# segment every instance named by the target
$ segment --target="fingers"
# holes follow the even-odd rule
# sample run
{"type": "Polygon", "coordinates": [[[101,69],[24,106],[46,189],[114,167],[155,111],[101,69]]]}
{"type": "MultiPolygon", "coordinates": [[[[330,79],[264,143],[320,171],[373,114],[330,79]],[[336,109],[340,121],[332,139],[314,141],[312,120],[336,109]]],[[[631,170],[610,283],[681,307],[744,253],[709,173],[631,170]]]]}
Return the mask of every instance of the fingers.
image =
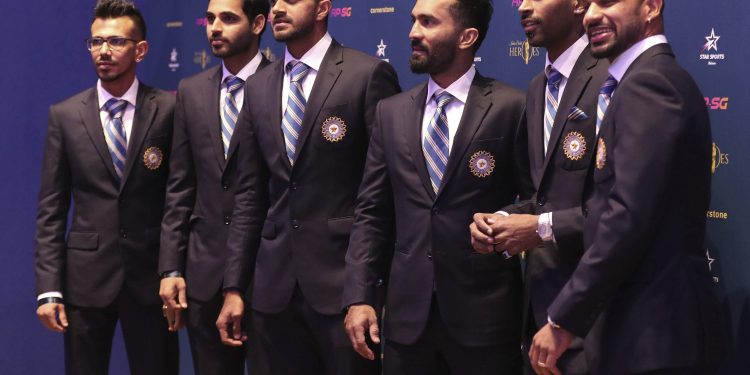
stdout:
{"type": "Polygon", "coordinates": [[[233,339],[241,342],[246,339],[244,332],[242,330],[242,314],[233,314],[231,318],[232,328],[232,335],[233,339]]]}
{"type": "Polygon", "coordinates": [[[185,309],[188,307],[186,293],[186,286],[184,278],[180,277],[166,277],[160,281],[160,289],[159,294],[164,304],[173,309],[185,309]]]}
{"type": "Polygon", "coordinates": [[[361,356],[370,360],[374,360],[375,356],[373,352],[368,346],[366,340],[366,331],[368,332],[373,342],[380,343],[379,330],[377,323],[377,317],[373,308],[367,305],[355,305],[350,307],[345,319],[345,329],[348,335],[351,344],[354,350],[361,356]]]}
{"type": "Polygon", "coordinates": [[[242,346],[247,337],[242,331],[242,320],[244,309],[244,302],[238,292],[227,292],[222,309],[216,322],[216,326],[219,332],[222,343],[229,346],[242,346]]]}
{"type": "MultiPolygon", "coordinates": [[[[482,233],[487,237],[490,237],[494,235],[493,230],[491,226],[494,222],[490,214],[476,213],[473,217],[474,221],[473,224],[475,224],[478,230],[482,233]]],[[[489,242],[488,240],[484,242],[489,242]]]]}
{"type": "Polygon", "coordinates": [[[363,322],[355,327],[354,332],[354,341],[353,346],[355,351],[365,358],[372,360],[374,359],[374,354],[367,345],[365,338],[365,329],[369,328],[367,322],[363,320],[363,322]]]}
{"type": "Polygon", "coordinates": [[[479,253],[489,253],[494,250],[494,246],[492,243],[492,239],[488,237],[478,229],[476,224],[472,223],[470,226],[470,230],[472,247],[479,253]]]}
{"type": "Polygon", "coordinates": [[[37,308],[37,315],[43,325],[47,328],[58,333],[62,333],[66,330],[68,323],[63,304],[51,303],[47,303],[37,308]]]}
{"type": "Polygon", "coordinates": [[[369,332],[371,341],[375,344],[380,344],[379,329],[379,327],[376,320],[370,323],[370,325],[369,332]]]}
{"type": "Polygon", "coordinates": [[[186,309],[188,306],[186,294],[186,290],[185,283],[182,283],[182,284],[178,286],[178,292],[176,304],[182,309],[186,309]]]}

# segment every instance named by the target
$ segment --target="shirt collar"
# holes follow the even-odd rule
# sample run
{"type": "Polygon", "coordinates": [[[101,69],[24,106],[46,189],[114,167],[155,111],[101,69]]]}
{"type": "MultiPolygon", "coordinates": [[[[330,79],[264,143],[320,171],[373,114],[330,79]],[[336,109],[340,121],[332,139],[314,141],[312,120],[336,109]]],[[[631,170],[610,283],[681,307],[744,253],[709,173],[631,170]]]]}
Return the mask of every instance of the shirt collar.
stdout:
{"type": "Polygon", "coordinates": [[[300,61],[302,62],[315,71],[319,71],[321,65],[327,51],[332,43],[332,38],[328,32],[322,38],[299,59],[294,58],[286,48],[285,51],[284,68],[291,61],[300,61]]]}
{"type": "Polygon", "coordinates": [[[445,89],[441,87],[430,77],[428,81],[428,88],[426,102],[427,104],[431,100],[434,93],[439,90],[447,91],[451,95],[465,104],[467,100],[469,91],[474,78],[476,74],[476,68],[472,65],[465,74],[455,81],[445,89]]]}
{"type": "Polygon", "coordinates": [[[552,63],[549,59],[549,53],[547,53],[545,74],[549,77],[550,66],[556,70],[566,78],[566,79],[570,77],[573,69],[579,57],[587,47],[589,43],[588,35],[584,34],[575,42],[570,46],[552,63]]]}
{"type": "Polygon", "coordinates": [[[126,101],[135,108],[136,103],[137,95],[139,87],[139,80],[135,78],[129,89],[120,97],[115,97],[103,88],[100,80],[97,81],[97,93],[100,106],[100,109],[104,107],[105,103],[111,98],[122,99],[126,101]]]}
{"type": "Polygon", "coordinates": [[[644,52],[655,45],[667,43],[668,42],[664,34],[660,34],[658,35],[650,36],[638,42],[625,51],[612,62],[609,68],[609,72],[619,83],[632,63],[644,52]]]}
{"type": "Polygon", "coordinates": [[[226,67],[222,61],[222,83],[229,76],[234,76],[241,79],[244,81],[247,81],[248,77],[255,73],[259,66],[262,59],[260,51],[235,75],[233,75],[226,67]]]}

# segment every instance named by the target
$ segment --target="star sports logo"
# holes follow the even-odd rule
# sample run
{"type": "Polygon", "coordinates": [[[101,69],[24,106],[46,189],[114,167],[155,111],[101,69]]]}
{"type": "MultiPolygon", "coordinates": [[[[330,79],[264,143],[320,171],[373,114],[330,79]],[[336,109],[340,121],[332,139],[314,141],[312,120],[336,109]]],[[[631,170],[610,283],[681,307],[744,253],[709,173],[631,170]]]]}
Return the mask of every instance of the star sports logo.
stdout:
{"type": "Polygon", "coordinates": [[[699,56],[699,60],[706,60],[708,66],[715,66],[718,60],[724,60],[726,56],[722,53],[718,53],[718,41],[721,37],[715,34],[715,28],[712,28],[710,34],[710,35],[705,36],[706,42],[701,49],[699,56]],[[717,53],[709,53],[712,51],[717,53]]]}
{"type": "Polygon", "coordinates": [[[380,42],[381,43],[376,46],[377,47],[376,56],[382,60],[388,62],[390,61],[387,57],[386,59],[386,54],[385,50],[387,46],[384,42],[384,41],[381,37],[380,42]]]}

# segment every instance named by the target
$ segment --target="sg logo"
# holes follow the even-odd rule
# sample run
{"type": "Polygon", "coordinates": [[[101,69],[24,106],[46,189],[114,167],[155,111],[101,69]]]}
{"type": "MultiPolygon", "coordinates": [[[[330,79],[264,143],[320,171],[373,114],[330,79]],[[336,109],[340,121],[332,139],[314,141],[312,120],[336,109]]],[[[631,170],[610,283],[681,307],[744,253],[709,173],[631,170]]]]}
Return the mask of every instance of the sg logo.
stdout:
{"type": "Polygon", "coordinates": [[[712,110],[727,110],[728,106],[729,98],[727,97],[704,97],[705,102],[707,107],[712,110]]]}

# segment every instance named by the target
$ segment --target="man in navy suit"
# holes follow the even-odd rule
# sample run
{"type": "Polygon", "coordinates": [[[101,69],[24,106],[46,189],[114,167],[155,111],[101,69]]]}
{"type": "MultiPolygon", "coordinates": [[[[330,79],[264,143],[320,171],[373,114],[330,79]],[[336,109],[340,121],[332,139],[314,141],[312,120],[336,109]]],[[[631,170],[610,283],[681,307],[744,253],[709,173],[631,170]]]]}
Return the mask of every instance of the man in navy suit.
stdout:
{"type": "Polygon", "coordinates": [[[379,100],[400,91],[395,71],[385,62],[339,44],[327,31],[327,21],[332,5],[331,0],[277,0],[271,9],[273,38],[286,44],[285,56],[251,77],[246,87],[245,102],[238,123],[238,191],[228,239],[229,255],[224,276],[225,301],[217,325],[226,344],[242,345],[241,319],[246,303],[252,310],[249,344],[256,347],[259,359],[255,363],[268,369],[251,368],[252,373],[291,374],[379,374],[379,362],[365,361],[350,349],[343,326],[342,295],[344,283],[344,258],[351,228],[356,194],[362,177],[368,142],[374,123],[375,106],[379,100]],[[247,301],[243,301],[243,292],[249,287],[253,290],[247,301]]]}
{"type": "Polygon", "coordinates": [[[524,127],[524,98],[521,92],[502,83],[482,76],[473,65],[475,54],[487,33],[493,5],[487,0],[418,0],[412,11],[410,66],[413,72],[430,74],[427,82],[380,102],[376,114],[376,126],[370,144],[364,178],[357,200],[356,216],[346,258],[347,268],[343,307],[348,307],[346,325],[353,347],[364,357],[373,360],[380,340],[376,297],[380,279],[388,279],[384,323],[384,374],[521,374],[521,272],[518,257],[507,259],[498,253],[482,254],[473,251],[467,226],[475,212],[493,212],[513,202],[518,194],[527,197],[527,169],[515,164],[527,160],[525,142],[519,143],[516,138],[519,127],[524,127]]]}
{"type": "MultiPolygon", "coordinates": [[[[589,4],[587,0],[524,0],[519,7],[521,22],[531,45],[547,48],[547,62],[544,70],[531,81],[526,100],[527,127],[522,130],[528,145],[531,175],[536,193],[533,198],[504,208],[505,216],[500,213],[477,213],[471,226],[474,247],[478,252],[505,251],[513,255],[525,250],[523,347],[527,351],[533,336],[547,321],[547,308],[573,272],[583,252],[583,215],[581,207],[586,176],[594,154],[596,116],[599,88],[607,76],[608,60],[592,57],[582,21],[589,4]]],[[[588,373],[588,358],[596,352],[578,339],[558,363],[559,370],[568,375],[580,375],[588,373]]],[[[532,373],[532,368],[526,359],[525,373],[532,373]]]]}
{"type": "Polygon", "coordinates": [[[131,372],[139,374],[178,374],[177,335],[169,331],[162,314],[157,271],[160,228],[168,170],[175,98],[171,94],[148,87],[136,78],[136,65],[144,59],[148,50],[145,24],[140,12],[127,0],[103,0],[98,3],[87,42],[99,79],[95,86],[51,107],[43,160],[36,232],[36,272],[39,307],[36,313],[44,325],[53,331],[64,333],[66,374],[107,374],[114,330],[119,320],[121,326],[131,372]],[[68,222],[71,204],[74,208],[69,229],[68,222]]]}
{"type": "Polygon", "coordinates": [[[226,239],[234,205],[234,198],[237,187],[236,170],[236,156],[237,140],[234,136],[237,114],[242,107],[245,81],[258,70],[271,63],[259,52],[260,38],[265,28],[269,5],[268,0],[210,0],[206,12],[206,31],[214,56],[221,58],[223,63],[181,81],[178,88],[172,153],[162,229],[159,271],[162,277],[159,291],[171,317],[175,316],[169,328],[174,330],[187,325],[195,374],[243,374],[245,350],[222,345],[215,325],[223,300],[223,272],[227,254],[226,239]]]}
{"type": "Polygon", "coordinates": [[[610,59],[609,76],[600,90],[596,152],[586,189],[584,239],[585,252],[572,276],[547,310],[548,321],[535,336],[530,351],[530,360],[538,374],[558,374],[557,361],[569,347],[574,337],[586,337],[597,321],[598,361],[591,369],[594,374],[715,375],[723,347],[719,307],[704,254],[705,224],[710,194],[711,137],[709,119],[702,94],[689,74],[678,65],[664,34],[663,19],[664,0],[593,0],[584,19],[594,56],[610,59]]]}

